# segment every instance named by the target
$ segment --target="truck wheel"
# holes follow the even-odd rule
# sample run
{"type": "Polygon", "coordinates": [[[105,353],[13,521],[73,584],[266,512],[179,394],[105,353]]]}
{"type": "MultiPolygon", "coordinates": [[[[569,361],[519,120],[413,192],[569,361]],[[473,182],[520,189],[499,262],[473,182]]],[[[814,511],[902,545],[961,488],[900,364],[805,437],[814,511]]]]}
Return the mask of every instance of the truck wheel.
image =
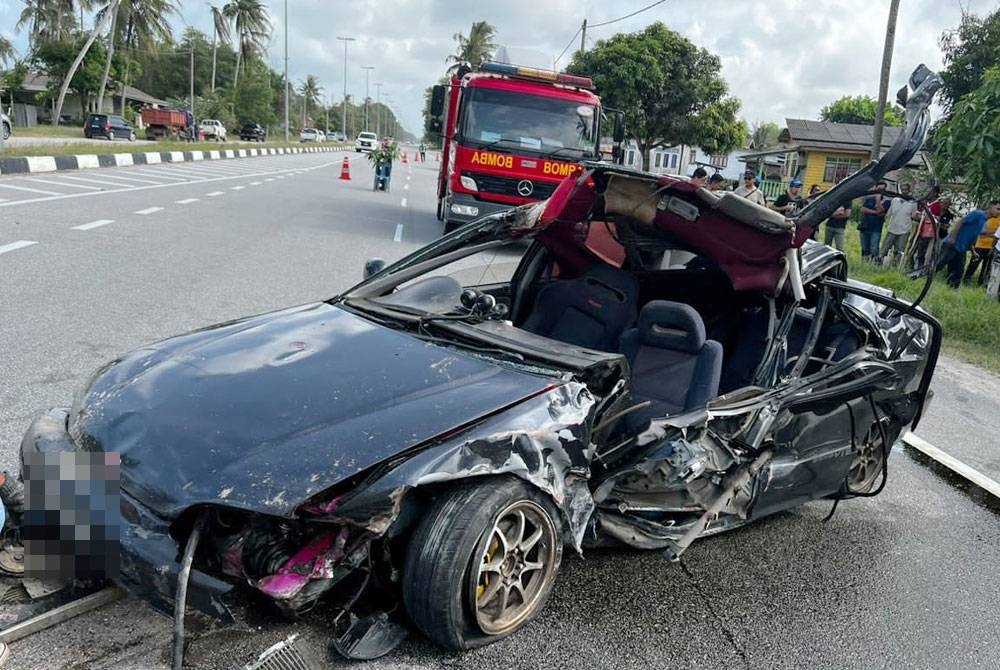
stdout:
{"type": "Polygon", "coordinates": [[[114,141],[115,139],[115,135],[114,131],[108,131],[107,136],[108,141],[114,141]]]}
{"type": "Polygon", "coordinates": [[[407,551],[402,582],[404,604],[414,624],[434,642],[449,649],[461,650],[481,646],[510,635],[525,625],[543,608],[555,581],[562,555],[561,526],[558,514],[550,500],[522,480],[509,476],[497,478],[477,477],[448,491],[434,502],[414,532],[407,551]]]}

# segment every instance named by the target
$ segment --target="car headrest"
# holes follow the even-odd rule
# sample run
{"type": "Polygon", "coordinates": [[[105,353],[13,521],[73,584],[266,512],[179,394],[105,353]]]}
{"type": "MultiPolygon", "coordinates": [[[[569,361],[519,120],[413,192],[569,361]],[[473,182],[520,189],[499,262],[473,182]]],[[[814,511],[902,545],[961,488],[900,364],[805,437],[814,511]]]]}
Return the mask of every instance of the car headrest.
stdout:
{"type": "Polygon", "coordinates": [[[641,310],[638,327],[640,338],[643,344],[676,351],[695,353],[701,350],[707,340],[703,320],[696,310],[688,305],[671,301],[657,300],[647,303],[641,310]]]}

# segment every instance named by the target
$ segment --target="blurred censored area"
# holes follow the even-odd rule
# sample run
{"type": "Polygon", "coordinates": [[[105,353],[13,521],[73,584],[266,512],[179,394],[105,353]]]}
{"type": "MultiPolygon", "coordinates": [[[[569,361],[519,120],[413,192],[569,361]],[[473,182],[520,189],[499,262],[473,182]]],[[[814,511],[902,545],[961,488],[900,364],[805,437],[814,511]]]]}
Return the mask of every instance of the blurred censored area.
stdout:
{"type": "Polygon", "coordinates": [[[120,454],[112,452],[53,452],[25,454],[23,466],[26,504],[22,534],[25,550],[25,574],[38,579],[57,580],[115,579],[119,570],[120,505],[120,454]]]}

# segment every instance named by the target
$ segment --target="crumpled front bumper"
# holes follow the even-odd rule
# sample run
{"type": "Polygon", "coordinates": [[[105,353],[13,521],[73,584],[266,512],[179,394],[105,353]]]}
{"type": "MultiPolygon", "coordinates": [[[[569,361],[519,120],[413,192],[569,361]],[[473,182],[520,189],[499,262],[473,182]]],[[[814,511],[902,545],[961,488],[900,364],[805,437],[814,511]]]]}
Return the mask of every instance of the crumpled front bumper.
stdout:
{"type": "MultiPolygon", "coordinates": [[[[171,519],[165,519],[154,514],[139,501],[122,490],[119,501],[121,514],[120,537],[120,571],[112,579],[121,586],[169,616],[173,610],[182,549],[169,533],[171,519]]],[[[36,453],[79,452],[67,430],[68,409],[51,409],[33,422],[24,436],[21,446],[21,465],[23,474],[26,455],[36,453]]],[[[190,607],[226,622],[234,621],[230,610],[223,598],[233,589],[233,585],[192,568],[189,580],[187,602],[190,607]]]]}

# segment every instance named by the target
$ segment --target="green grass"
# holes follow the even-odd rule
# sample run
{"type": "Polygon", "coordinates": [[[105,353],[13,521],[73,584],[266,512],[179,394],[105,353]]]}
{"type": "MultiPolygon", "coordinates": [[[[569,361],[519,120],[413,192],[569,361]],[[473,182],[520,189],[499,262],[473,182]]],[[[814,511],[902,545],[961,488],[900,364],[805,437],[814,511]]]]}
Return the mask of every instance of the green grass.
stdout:
{"type": "Polygon", "coordinates": [[[84,154],[134,153],[174,151],[204,151],[226,149],[245,149],[286,146],[314,146],[342,148],[334,143],[310,144],[305,145],[293,142],[240,143],[227,142],[223,143],[207,142],[161,141],[141,144],[122,141],[97,143],[73,143],[62,145],[44,145],[10,148],[6,149],[2,155],[5,158],[37,156],[50,156],[84,154]]]}
{"type": "MultiPolygon", "coordinates": [[[[956,290],[948,288],[943,271],[936,276],[930,291],[920,305],[941,321],[943,329],[944,348],[947,353],[1000,374],[1000,301],[988,298],[983,287],[963,286],[956,290]]],[[[898,296],[910,300],[915,299],[924,287],[925,278],[909,279],[900,270],[871,265],[861,261],[859,236],[856,225],[849,224],[845,241],[850,277],[894,290],[898,296]]]]}
{"type": "Polygon", "coordinates": [[[60,125],[62,126],[40,125],[27,128],[23,128],[17,127],[13,129],[13,136],[21,138],[45,138],[54,137],[81,138],[83,134],[82,126],[60,125]]]}

